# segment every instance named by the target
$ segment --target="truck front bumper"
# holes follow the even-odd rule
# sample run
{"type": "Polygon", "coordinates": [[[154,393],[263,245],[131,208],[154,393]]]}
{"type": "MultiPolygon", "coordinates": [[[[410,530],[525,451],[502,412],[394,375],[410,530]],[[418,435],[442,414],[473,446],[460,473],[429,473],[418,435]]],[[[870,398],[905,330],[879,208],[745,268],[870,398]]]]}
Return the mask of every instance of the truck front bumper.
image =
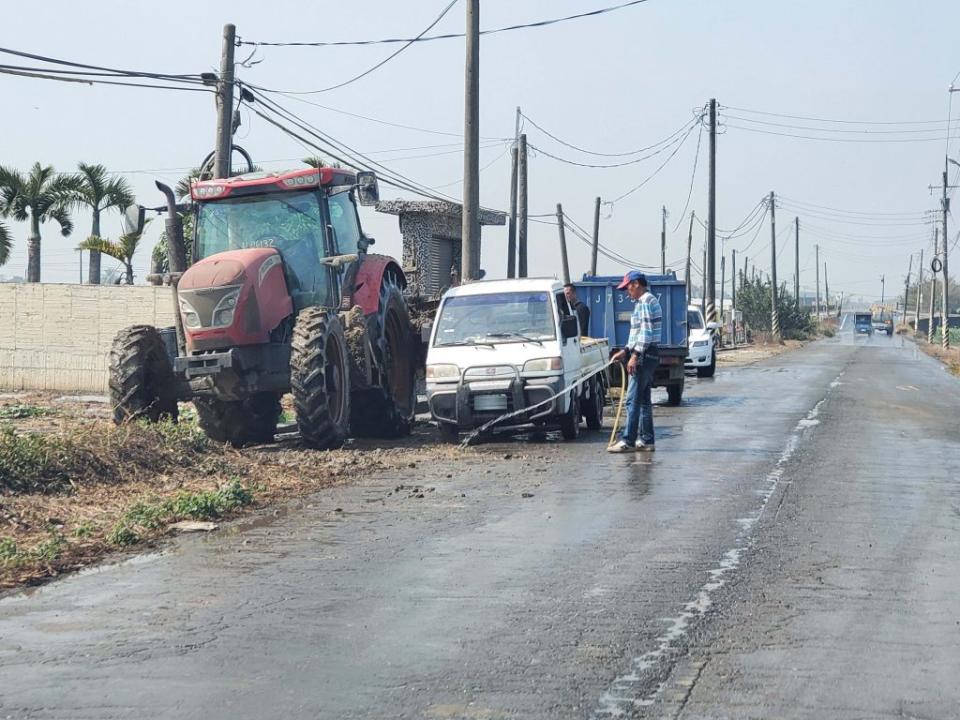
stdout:
{"type": "MultiPolygon", "coordinates": [[[[475,428],[509,413],[526,409],[544,402],[561,390],[563,379],[559,376],[551,377],[525,378],[517,376],[511,379],[466,381],[443,383],[427,383],[427,398],[431,414],[437,422],[454,425],[462,430],[475,428]]],[[[563,413],[565,395],[554,399],[527,412],[522,412],[508,422],[508,426],[535,423],[563,413]]]]}

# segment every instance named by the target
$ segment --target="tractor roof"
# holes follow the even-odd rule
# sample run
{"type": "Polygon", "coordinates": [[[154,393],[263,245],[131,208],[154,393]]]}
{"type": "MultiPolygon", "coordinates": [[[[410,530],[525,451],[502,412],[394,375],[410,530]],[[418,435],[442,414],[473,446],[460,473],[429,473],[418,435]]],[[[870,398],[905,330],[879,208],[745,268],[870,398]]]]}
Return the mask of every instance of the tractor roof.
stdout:
{"type": "Polygon", "coordinates": [[[191,183],[191,197],[195,200],[215,200],[230,196],[258,194],[280,190],[294,190],[331,185],[351,185],[356,183],[356,172],[348,169],[324,167],[318,168],[309,167],[300,169],[279,171],[260,171],[222,179],[195,181],[191,183]]]}

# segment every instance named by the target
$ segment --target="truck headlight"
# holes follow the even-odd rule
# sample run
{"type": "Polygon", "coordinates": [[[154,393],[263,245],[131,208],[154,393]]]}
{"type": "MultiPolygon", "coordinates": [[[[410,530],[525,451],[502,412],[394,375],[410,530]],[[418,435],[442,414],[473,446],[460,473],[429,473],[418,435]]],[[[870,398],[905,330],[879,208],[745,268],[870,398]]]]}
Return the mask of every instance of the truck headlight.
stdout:
{"type": "Polygon", "coordinates": [[[460,371],[457,365],[451,364],[436,364],[426,366],[426,378],[436,380],[451,380],[460,378],[460,371]]]}
{"type": "Polygon", "coordinates": [[[200,320],[199,315],[189,302],[181,297],[179,300],[180,309],[183,319],[184,325],[188,328],[199,328],[202,326],[200,320]]]}
{"type": "Polygon", "coordinates": [[[548,357],[529,360],[523,364],[523,372],[534,372],[543,371],[562,370],[562,358],[558,356],[556,357],[548,357]]]}

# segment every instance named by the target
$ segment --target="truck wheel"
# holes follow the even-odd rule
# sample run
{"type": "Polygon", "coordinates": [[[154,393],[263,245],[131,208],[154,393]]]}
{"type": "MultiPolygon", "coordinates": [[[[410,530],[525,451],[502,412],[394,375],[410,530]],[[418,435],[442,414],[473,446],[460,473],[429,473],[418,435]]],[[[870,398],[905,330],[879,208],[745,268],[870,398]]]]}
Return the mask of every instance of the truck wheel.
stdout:
{"type": "Polygon", "coordinates": [[[561,419],[560,426],[561,434],[565,440],[574,440],[578,438],[580,433],[580,422],[581,416],[579,392],[572,392],[568,410],[561,419]]]}
{"type": "Polygon", "coordinates": [[[697,367],[697,376],[708,378],[715,376],[716,364],[716,351],[714,348],[711,352],[711,361],[709,365],[704,367],[697,367]]]}
{"type": "Polygon", "coordinates": [[[315,449],[341,448],[347,436],[350,407],[348,352],[341,321],[336,314],[320,307],[310,307],[298,314],[294,329],[291,356],[291,387],[298,426],[304,444],[315,449]]]}
{"type": "Polygon", "coordinates": [[[441,422],[439,425],[440,434],[443,442],[448,443],[455,444],[459,442],[459,427],[454,424],[441,422]]]}
{"type": "Polygon", "coordinates": [[[178,413],[176,386],[174,375],[166,349],[157,328],[145,325],[135,325],[120,331],[115,337],[111,347],[109,363],[109,388],[114,421],[117,425],[140,417],[154,423],[162,418],[177,419],[178,413]]]}
{"type": "Polygon", "coordinates": [[[394,277],[387,275],[381,286],[378,314],[367,322],[371,348],[378,377],[374,378],[375,387],[354,391],[350,424],[352,432],[359,436],[391,438],[409,434],[413,424],[416,407],[416,375],[418,350],[405,299],[394,277]]]}
{"type": "Polygon", "coordinates": [[[200,426],[209,437],[216,442],[227,443],[239,448],[251,444],[269,443],[273,441],[281,412],[280,393],[262,392],[240,401],[224,401],[209,397],[198,397],[194,399],[200,426]]]}
{"type": "Polygon", "coordinates": [[[679,383],[673,384],[667,386],[668,404],[672,406],[678,406],[681,402],[684,386],[683,380],[679,383]]]}
{"type": "Polygon", "coordinates": [[[596,376],[589,381],[590,393],[590,397],[582,402],[582,409],[588,429],[596,431],[602,429],[605,400],[605,390],[602,381],[599,376],[596,376]]]}

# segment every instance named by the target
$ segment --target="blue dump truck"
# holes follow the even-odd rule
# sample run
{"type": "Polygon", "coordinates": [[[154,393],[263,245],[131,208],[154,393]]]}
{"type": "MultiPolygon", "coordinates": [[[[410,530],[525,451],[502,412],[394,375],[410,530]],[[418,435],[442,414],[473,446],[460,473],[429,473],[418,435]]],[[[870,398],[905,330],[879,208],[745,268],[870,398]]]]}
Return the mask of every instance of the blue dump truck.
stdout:
{"type": "MultiPolygon", "coordinates": [[[[664,275],[648,275],[649,289],[659,300],[663,313],[662,332],[660,344],[660,364],[655,372],[654,387],[666,387],[669,404],[677,405],[681,402],[685,381],[684,364],[688,353],[687,336],[687,299],[685,281],[677,280],[675,272],[664,275]]],[[[622,348],[627,343],[634,304],[625,291],[616,289],[622,276],[585,276],[582,280],[574,283],[579,297],[590,309],[589,336],[597,338],[606,338],[609,342],[611,350],[622,348]]],[[[617,376],[612,382],[617,385],[620,380],[617,376]]]]}

